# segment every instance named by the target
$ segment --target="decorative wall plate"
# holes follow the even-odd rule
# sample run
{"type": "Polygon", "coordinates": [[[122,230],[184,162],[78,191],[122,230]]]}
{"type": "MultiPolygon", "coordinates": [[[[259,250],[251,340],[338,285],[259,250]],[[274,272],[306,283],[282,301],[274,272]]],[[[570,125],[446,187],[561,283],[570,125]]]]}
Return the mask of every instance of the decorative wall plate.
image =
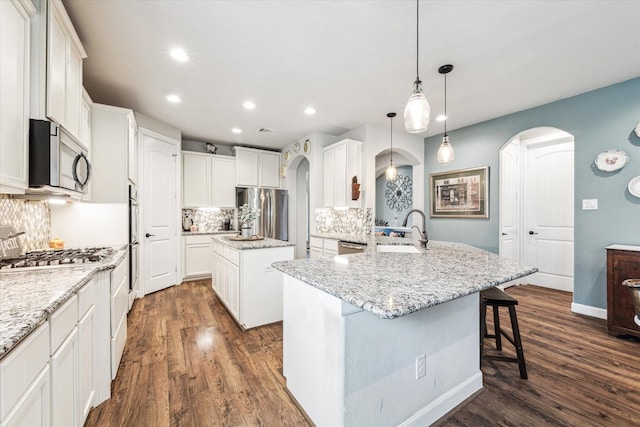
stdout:
{"type": "Polygon", "coordinates": [[[625,166],[629,159],[626,153],[621,150],[614,149],[610,150],[607,150],[599,154],[595,160],[594,163],[598,169],[602,171],[609,172],[615,171],[621,169],[625,166]]]}
{"type": "Polygon", "coordinates": [[[309,140],[304,141],[303,150],[305,154],[309,154],[311,147],[309,140]]]}
{"type": "Polygon", "coordinates": [[[289,151],[286,151],[284,155],[285,162],[286,161],[288,161],[290,157],[290,155],[289,151]]]}
{"type": "Polygon", "coordinates": [[[292,147],[292,150],[295,152],[293,153],[298,153],[300,149],[300,145],[299,142],[295,142],[292,147]]]}
{"type": "Polygon", "coordinates": [[[637,136],[640,137],[640,123],[639,121],[634,130],[634,131],[637,136]]]}
{"type": "Polygon", "coordinates": [[[638,198],[640,198],[640,175],[638,175],[630,180],[628,184],[629,193],[638,198]]]}

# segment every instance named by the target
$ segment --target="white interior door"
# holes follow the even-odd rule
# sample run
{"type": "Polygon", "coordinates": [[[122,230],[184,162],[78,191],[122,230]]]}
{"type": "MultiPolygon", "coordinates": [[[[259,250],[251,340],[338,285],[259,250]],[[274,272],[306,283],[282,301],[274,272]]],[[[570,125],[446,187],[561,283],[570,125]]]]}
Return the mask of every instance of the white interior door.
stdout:
{"type": "Polygon", "coordinates": [[[177,284],[177,249],[179,245],[176,222],[178,217],[177,190],[177,164],[179,145],[177,141],[163,140],[143,131],[142,135],[143,149],[143,200],[141,208],[143,217],[142,241],[143,245],[142,256],[144,268],[142,273],[144,294],[148,294],[177,284]]]}
{"type": "MultiPolygon", "coordinates": [[[[504,147],[500,152],[500,168],[499,193],[500,197],[499,214],[499,228],[500,232],[499,241],[499,255],[514,260],[521,260],[520,246],[521,224],[521,198],[519,195],[521,182],[520,159],[520,141],[516,140],[504,147]]],[[[521,284],[522,279],[517,279],[505,284],[505,287],[521,284]]]]}
{"type": "Polygon", "coordinates": [[[525,171],[524,180],[524,222],[523,245],[524,263],[538,267],[539,272],[527,278],[527,283],[573,292],[574,228],[574,147],[573,136],[524,146],[525,171]]]}

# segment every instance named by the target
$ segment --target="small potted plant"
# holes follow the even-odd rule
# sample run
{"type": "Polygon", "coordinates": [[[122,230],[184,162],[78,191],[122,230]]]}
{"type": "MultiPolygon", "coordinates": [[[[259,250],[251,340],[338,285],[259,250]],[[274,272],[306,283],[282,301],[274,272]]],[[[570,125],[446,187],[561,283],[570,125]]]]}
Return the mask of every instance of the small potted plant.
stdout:
{"type": "Polygon", "coordinates": [[[251,238],[251,233],[253,226],[254,222],[260,214],[260,209],[251,208],[248,204],[245,204],[240,207],[239,220],[242,224],[241,229],[241,234],[242,238],[247,239],[251,238]]]}

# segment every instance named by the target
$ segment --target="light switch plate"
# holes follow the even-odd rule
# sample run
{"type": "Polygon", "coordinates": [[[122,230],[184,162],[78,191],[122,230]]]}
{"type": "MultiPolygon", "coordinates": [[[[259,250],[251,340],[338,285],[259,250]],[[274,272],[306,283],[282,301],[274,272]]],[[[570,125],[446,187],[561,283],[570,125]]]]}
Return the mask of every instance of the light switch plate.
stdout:
{"type": "Polygon", "coordinates": [[[585,210],[597,210],[598,208],[598,199],[583,199],[582,202],[582,209],[585,210]]]}

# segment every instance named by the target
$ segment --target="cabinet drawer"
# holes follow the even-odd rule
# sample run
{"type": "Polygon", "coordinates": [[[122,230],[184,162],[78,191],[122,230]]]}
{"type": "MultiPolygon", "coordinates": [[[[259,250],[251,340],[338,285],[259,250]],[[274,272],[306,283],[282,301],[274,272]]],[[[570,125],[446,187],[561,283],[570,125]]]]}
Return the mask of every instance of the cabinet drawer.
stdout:
{"type": "Polygon", "coordinates": [[[111,337],[115,336],[121,317],[126,314],[128,307],[128,283],[125,281],[123,281],[120,286],[116,291],[116,292],[111,298],[111,337]]]}
{"type": "Polygon", "coordinates": [[[50,336],[49,332],[50,328],[48,321],[40,326],[6,356],[0,363],[0,419],[4,419],[19,399],[27,390],[37,376],[47,364],[49,359],[50,336]]]}
{"type": "Polygon", "coordinates": [[[327,250],[334,252],[337,254],[338,250],[338,242],[337,240],[329,239],[324,239],[324,249],[327,250]]]}
{"type": "Polygon", "coordinates": [[[185,237],[185,241],[187,245],[192,244],[210,244],[211,242],[211,236],[209,235],[188,235],[186,236],[185,237]]]}
{"type": "Polygon", "coordinates": [[[127,279],[128,267],[127,256],[125,259],[118,264],[111,274],[111,295],[114,295],[119,288],[121,284],[121,282],[127,279]]]}
{"type": "Polygon", "coordinates": [[[78,307],[79,305],[78,319],[80,319],[96,304],[97,300],[97,283],[95,279],[91,279],[78,293],[78,307]]]}
{"type": "Polygon", "coordinates": [[[111,373],[112,381],[116,377],[119,365],[123,352],[127,336],[127,320],[126,314],[118,319],[118,327],[114,335],[111,340],[111,373]]]}
{"type": "Polygon", "coordinates": [[[53,355],[62,343],[72,331],[76,325],[78,320],[78,307],[77,296],[73,295],[64,305],[60,307],[51,315],[49,320],[50,326],[50,333],[51,337],[50,346],[50,354],[53,355]]]}
{"type": "Polygon", "coordinates": [[[323,239],[318,237],[310,236],[310,246],[322,249],[323,245],[323,239]]]}

